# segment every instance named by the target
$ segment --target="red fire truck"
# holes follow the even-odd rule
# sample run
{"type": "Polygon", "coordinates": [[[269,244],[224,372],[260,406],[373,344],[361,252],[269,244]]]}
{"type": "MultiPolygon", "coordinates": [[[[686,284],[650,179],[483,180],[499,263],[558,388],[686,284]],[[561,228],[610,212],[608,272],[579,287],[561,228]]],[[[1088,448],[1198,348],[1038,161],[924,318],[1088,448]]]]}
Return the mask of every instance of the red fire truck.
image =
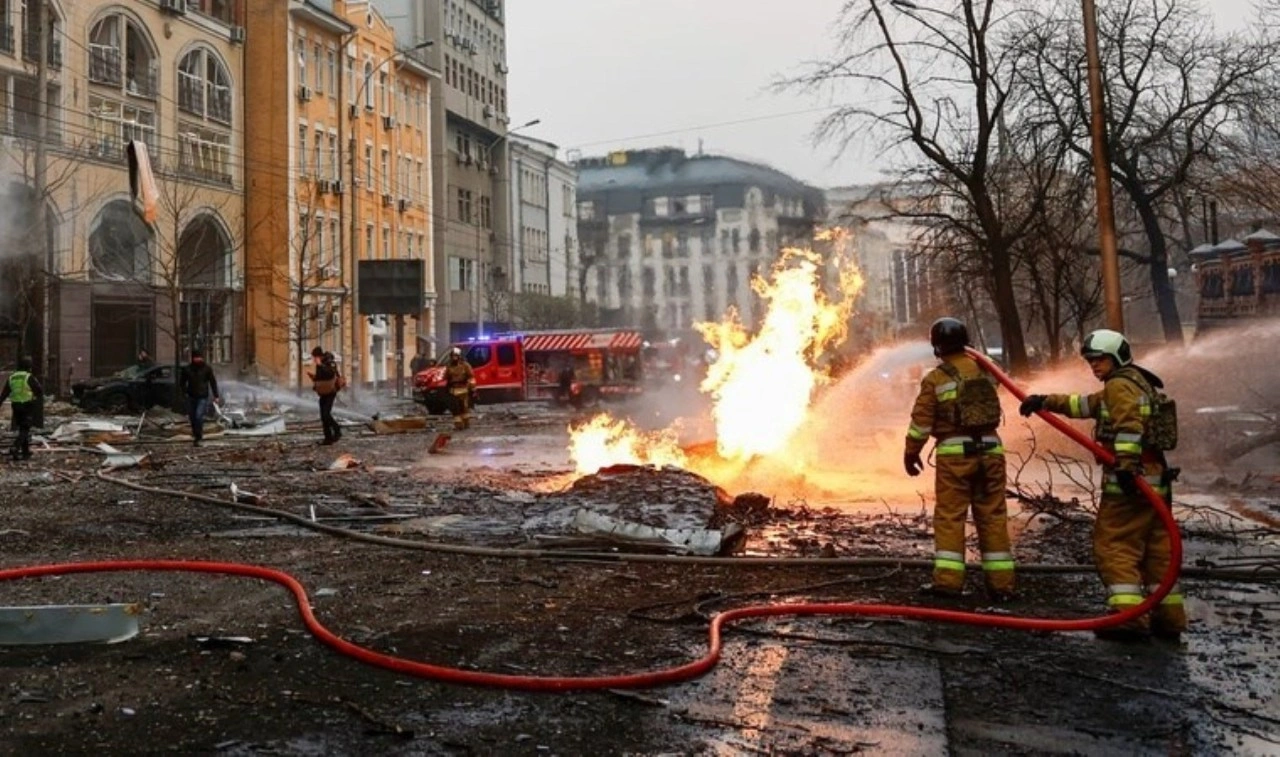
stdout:
{"type": "MultiPolygon", "coordinates": [[[[641,352],[644,343],[640,332],[629,330],[567,330],[514,332],[453,344],[472,367],[476,378],[478,403],[543,400],[580,405],[642,394],[643,369],[641,352]]],[[[448,411],[450,400],[443,377],[447,353],[434,364],[414,376],[414,396],[432,415],[448,411]]]]}

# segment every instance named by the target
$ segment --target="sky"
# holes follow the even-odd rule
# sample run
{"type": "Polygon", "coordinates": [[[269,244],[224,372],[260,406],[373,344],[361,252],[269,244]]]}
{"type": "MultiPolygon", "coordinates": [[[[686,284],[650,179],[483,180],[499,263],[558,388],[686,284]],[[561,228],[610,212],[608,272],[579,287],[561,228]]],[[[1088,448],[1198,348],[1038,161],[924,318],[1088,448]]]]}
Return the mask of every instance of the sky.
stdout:
{"type": "MultiPolygon", "coordinates": [[[[764,162],[811,184],[824,188],[878,180],[888,166],[873,144],[858,145],[842,156],[812,142],[812,131],[831,103],[800,93],[772,91],[770,85],[779,78],[798,73],[804,62],[822,58],[835,47],[831,29],[844,0],[507,0],[508,86],[512,125],[540,118],[541,124],[521,132],[557,144],[564,150],[580,150],[583,157],[620,149],[670,145],[764,162]]],[[[1207,0],[1220,28],[1238,28],[1248,16],[1252,0],[1207,0]]]]}

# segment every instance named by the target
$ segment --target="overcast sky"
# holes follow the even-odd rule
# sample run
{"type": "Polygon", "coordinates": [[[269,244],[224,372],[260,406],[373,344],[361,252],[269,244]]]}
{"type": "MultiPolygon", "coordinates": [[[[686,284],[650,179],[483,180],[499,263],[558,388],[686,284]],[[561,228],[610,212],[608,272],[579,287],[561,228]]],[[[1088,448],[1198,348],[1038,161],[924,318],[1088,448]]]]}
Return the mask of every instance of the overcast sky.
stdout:
{"type": "MultiPolygon", "coordinates": [[[[884,165],[872,149],[857,150],[835,160],[830,148],[812,146],[810,134],[826,103],[797,94],[770,92],[769,83],[832,50],[831,26],[845,0],[508,0],[507,9],[509,84],[512,125],[538,118],[543,122],[525,133],[589,155],[625,148],[674,145],[696,153],[701,139],[703,150],[765,162],[822,188],[874,180],[884,165]]],[[[1248,16],[1251,0],[1208,0],[1220,25],[1235,27],[1248,16]]]]}

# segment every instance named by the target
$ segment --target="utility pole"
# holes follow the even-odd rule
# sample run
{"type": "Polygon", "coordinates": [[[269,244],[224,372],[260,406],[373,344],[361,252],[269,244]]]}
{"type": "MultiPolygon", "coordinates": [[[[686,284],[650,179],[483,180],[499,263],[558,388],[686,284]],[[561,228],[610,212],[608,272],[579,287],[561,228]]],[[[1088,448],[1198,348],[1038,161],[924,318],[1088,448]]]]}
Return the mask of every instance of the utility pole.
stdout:
{"type": "MultiPolygon", "coordinates": [[[[35,41],[38,47],[37,70],[36,116],[37,120],[33,187],[35,197],[34,228],[38,239],[36,248],[40,265],[44,267],[44,274],[41,278],[42,321],[41,347],[44,378],[60,389],[61,377],[53,374],[60,373],[51,353],[52,305],[53,287],[50,278],[56,273],[53,251],[48,244],[46,201],[47,181],[48,99],[49,33],[48,0],[36,0],[37,35],[35,41]]],[[[30,42],[28,38],[23,40],[24,45],[30,42]]]]}
{"type": "Polygon", "coordinates": [[[1109,156],[1106,133],[1105,112],[1097,29],[1095,0],[1082,0],[1084,30],[1088,71],[1088,83],[1091,112],[1092,155],[1095,178],[1097,212],[1100,239],[1101,271],[1107,327],[1123,333],[1124,322],[1119,270],[1119,260],[1116,236],[1109,156]]]}

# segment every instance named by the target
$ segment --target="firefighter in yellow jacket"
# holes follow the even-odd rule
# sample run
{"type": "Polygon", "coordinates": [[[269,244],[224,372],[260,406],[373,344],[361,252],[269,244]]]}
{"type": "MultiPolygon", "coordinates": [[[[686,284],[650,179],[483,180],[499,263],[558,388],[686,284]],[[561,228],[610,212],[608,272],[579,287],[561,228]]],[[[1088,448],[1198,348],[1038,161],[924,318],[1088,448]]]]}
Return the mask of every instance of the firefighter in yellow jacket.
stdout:
{"type": "Polygon", "coordinates": [[[469,428],[471,407],[476,387],[476,381],[472,367],[463,357],[460,349],[456,347],[450,349],[449,360],[445,368],[446,387],[452,398],[452,408],[454,416],[454,427],[461,430],[469,428]]]}
{"type": "Polygon", "coordinates": [[[997,430],[1002,416],[994,382],[964,350],[969,343],[966,325],[954,318],[941,318],[931,326],[930,341],[941,364],[923,376],[905,442],[904,466],[908,475],[917,476],[924,468],[920,453],[931,436],[936,439],[935,508],[934,512],[935,552],[933,582],[927,589],[936,595],[957,596],[962,593],[965,575],[965,521],[971,508],[976,527],[986,588],[993,601],[1007,601],[1013,597],[1015,586],[1014,564],[1007,525],[1005,457],[997,430]]]}
{"type": "MultiPolygon", "coordinates": [[[[1088,395],[1076,394],[1031,395],[1021,404],[1020,413],[1025,416],[1044,409],[1073,418],[1095,419],[1094,439],[1115,454],[1115,465],[1103,465],[1103,488],[1093,532],[1093,550],[1097,567],[1108,592],[1108,607],[1116,613],[1141,602],[1145,592],[1156,589],[1170,562],[1170,538],[1160,519],[1138,488],[1136,477],[1141,476],[1169,502],[1175,470],[1169,467],[1163,450],[1155,443],[1151,430],[1153,412],[1163,383],[1159,377],[1133,363],[1131,345],[1121,333],[1104,329],[1089,333],[1080,351],[1097,379],[1104,382],[1102,390],[1088,395]]],[[[1187,624],[1181,589],[1175,586],[1149,618],[1144,617],[1128,624],[1095,632],[1102,639],[1137,640],[1151,633],[1163,639],[1178,641],[1187,624]]]]}

